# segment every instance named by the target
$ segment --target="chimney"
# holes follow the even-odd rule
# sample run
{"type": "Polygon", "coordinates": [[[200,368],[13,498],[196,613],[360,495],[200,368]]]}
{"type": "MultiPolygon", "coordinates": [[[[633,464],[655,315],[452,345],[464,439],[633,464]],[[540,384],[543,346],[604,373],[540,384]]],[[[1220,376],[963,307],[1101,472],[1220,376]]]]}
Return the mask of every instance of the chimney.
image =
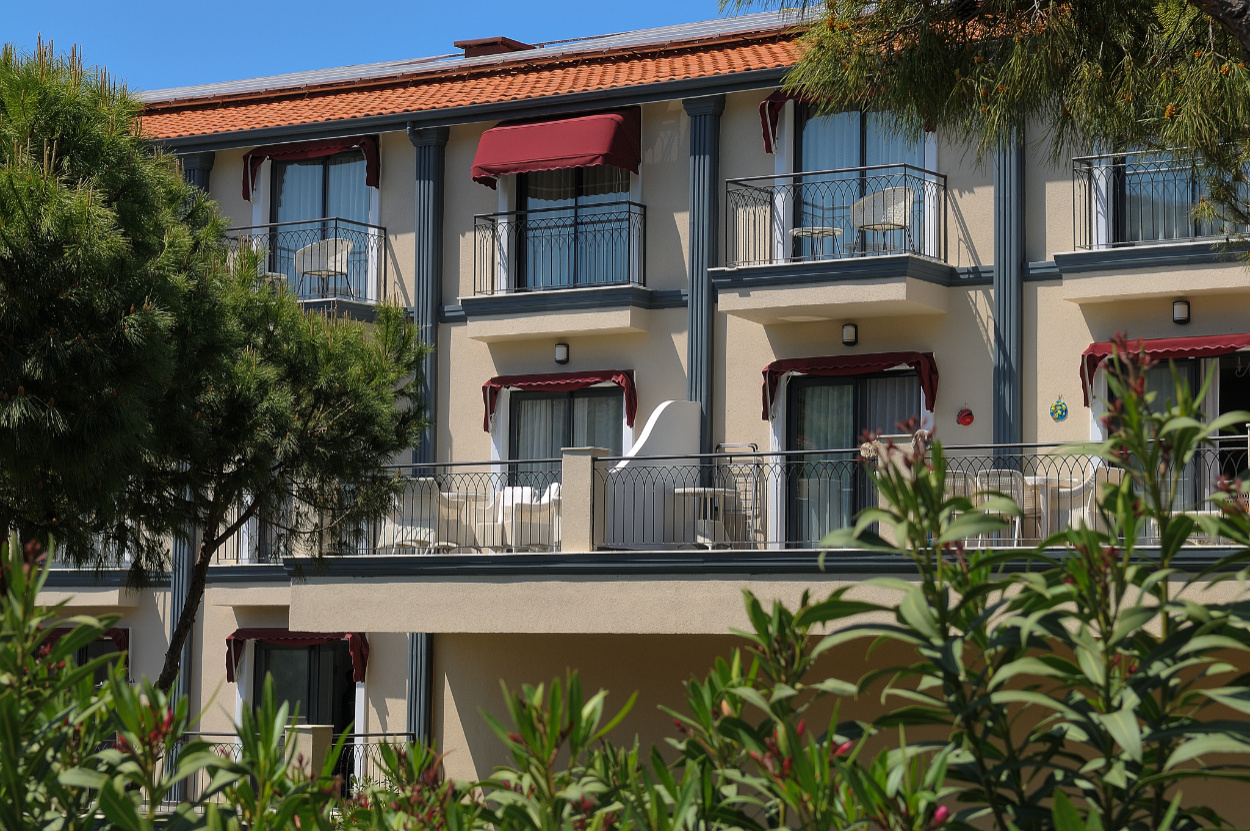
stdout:
{"type": "Polygon", "coordinates": [[[522,51],[535,49],[535,46],[502,36],[455,41],[453,47],[464,50],[464,57],[469,58],[522,51]]]}

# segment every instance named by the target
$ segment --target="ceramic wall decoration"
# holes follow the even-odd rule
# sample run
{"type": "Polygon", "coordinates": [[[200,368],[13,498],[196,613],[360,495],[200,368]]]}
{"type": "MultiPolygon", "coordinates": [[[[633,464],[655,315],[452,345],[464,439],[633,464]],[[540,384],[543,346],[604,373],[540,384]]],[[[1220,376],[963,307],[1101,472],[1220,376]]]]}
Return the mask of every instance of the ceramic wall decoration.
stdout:
{"type": "Polygon", "coordinates": [[[1050,408],[1050,416],[1056,422],[1062,422],[1068,417],[1068,406],[1060,395],[1050,408]]]}

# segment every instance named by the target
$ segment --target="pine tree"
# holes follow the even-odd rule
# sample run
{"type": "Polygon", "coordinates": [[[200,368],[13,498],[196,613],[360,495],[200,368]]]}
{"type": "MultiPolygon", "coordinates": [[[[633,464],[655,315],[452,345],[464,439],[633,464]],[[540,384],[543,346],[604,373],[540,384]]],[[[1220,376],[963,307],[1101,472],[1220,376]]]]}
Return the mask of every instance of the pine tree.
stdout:
{"type": "Polygon", "coordinates": [[[77,55],[59,56],[42,43],[31,56],[6,48],[0,59],[0,522],[30,538],[56,536],[60,555],[86,567],[115,564],[125,557],[136,579],[168,570],[175,538],[189,542],[191,584],[157,685],[170,689],[216,553],[249,521],[262,521],[278,550],[320,556],[352,550],[369,524],[390,509],[400,483],[385,466],[414,444],[424,426],[420,369],[426,350],[403,309],[383,305],[370,325],[307,314],[290,292],[260,279],[256,252],[230,249],[217,208],[203,193],[184,183],[177,164],[142,137],[140,104],[102,71],[85,69],[77,55]]]}

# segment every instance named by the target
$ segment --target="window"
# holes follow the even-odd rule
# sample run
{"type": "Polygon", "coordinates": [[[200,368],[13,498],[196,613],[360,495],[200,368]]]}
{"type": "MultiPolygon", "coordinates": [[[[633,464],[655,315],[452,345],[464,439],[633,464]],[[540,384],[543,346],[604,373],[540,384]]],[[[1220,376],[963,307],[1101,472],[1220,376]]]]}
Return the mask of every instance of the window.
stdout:
{"type": "Polygon", "coordinates": [[[366,180],[366,162],[363,154],[358,149],[327,157],[307,160],[273,163],[271,214],[271,222],[294,222],[331,217],[337,217],[366,224],[369,219],[370,195],[366,180]]]}
{"type": "Polygon", "coordinates": [[[793,230],[790,255],[800,260],[827,259],[838,256],[907,251],[938,257],[940,230],[937,224],[939,183],[935,177],[926,173],[926,141],[895,134],[882,114],[848,111],[819,115],[802,106],[798,113],[795,148],[796,157],[793,205],[793,230]]]}
{"type": "Polygon", "coordinates": [[[848,525],[857,512],[870,504],[875,492],[859,461],[857,449],[864,431],[890,435],[899,431],[898,425],[919,416],[921,405],[920,384],[915,372],[895,372],[877,375],[846,378],[795,377],[789,382],[787,408],[787,450],[800,452],[790,458],[788,469],[788,539],[800,547],[813,547],[828,532],[848,525]]]}
{"type": "MultiPolygon", "coordinates": [[[[116,659],[120,659],[121,655],[115,641],[108,637],[104,637],[90,643],[78,650],[75,655],[75,662],[79,666],[103,656],[112,656],[116,659]]],[[[102,665],[95,670],[93,676],[93,682],[96,687],[100,687],[106,683],[110,669],[109,665],[102,665]]]]}
{"type": "Polygon", "coordinates": [[[617,167],[602,165],[519,174],[518,179],[517,204],[519,229],[515,287],[520,291],[630,282],[637,255],[635,236],[638,223],[629,205],[630,172],[617,167]]]}
{"type": "Polygon", "coordinates": [[[563,448],[593,446],[609,448],[615,456],[622,452],[622,424],[624,416],[623,395],[619,389],[592,389],[564,393],[514,392],[511,397],[510,423],[511,427],[510,456],[514,460],[559,458],[563,448]]]}
{"type": "Polygon", "coordinates": [[[256,675],[253,701],[261,701],[265,676],[273,677],[276,698],[289,704],[293,712],[297,706],[301,723],[333,725],[336,734],[344,732],[354,719],[356,690],[348,644],[345,640],[305,648],[257,642],[255,646],[256,675]]]}
{"type": "Polygon", "coordinates": [[[355,299],[372,299],[377,291],[373,277],[379,268],[378,236],[368,224],[370,217],[371,190],[366,183],[366,162],[362,151],[353,150],[327,157],[289,162],[273,161],[270,221],[276,224],[271,233],[268,272],[284,277],[301,299],[344,297],[355,299]]]}

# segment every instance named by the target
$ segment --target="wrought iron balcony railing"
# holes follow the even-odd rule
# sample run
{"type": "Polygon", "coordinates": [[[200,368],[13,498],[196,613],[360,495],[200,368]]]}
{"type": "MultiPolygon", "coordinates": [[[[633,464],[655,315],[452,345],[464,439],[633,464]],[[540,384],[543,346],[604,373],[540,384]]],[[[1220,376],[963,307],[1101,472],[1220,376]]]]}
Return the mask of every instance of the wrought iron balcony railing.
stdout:
{"type": "Polygon", "coordinates": [[[733,267],[815,261],[904,253],[945,261],[946,176],[905,164],[897,164],[735,179],[726,182],[726,266],[733,267]]]}
{"type": "Polygon", "coordinates": [[[1200,164],[1181,155],[1157,152],[1134,152],[1073,158],[1074,244],[1077,249],[1098,249],[1245,234],[1250,228],[1199,215],[1199,207],[1208,199],[1200,164]]]}
{"type": "MultiPolygon", "coordinates": [[[[413,465],[394,468],[404,485],[392,511],[364,532],[355,554],[370,555],[517,553],[571,551],[562,533],[566,518],[584,527],[588,515],[595,529],[594,550],[755,549],[813,549],[832,531],[849,527],[862,509],[878,505],[879,497],[869,475],[869,465],[881,465],[888,454],[857,447],[780,452],[723,452],[705,455],[609,457],[596,458],[590,479],[568,490],[578,501],[561,498],[564,476],[561,459],[413,465]]],[[[1109,464],[1091,453],[1056,445],[946,445],[946,494],[982,501],[991,492],[1007,494],[1021,507],[1022,516],[1000,534],[969,541],[975,545],[1006,547],[1035,545],[1058,531],[1085,523],[1098,528],[1102,523],[1097,506],[1107,486],[1124,478],[1126,466],[1109,464]]],[[[1247,435],[1234,435],[1202,448],[1180,473],[1174,510],[1196,516],[1217,510],[1211,501],[1221,477],[1235,477],[1250,468],[1247,435]]],[[[271,561],[300,552],[272,543],[260,522],[253,521],[219,555],[218,563],[271,561]]],[[[1150,545],[1155,531],[1146,526],[1141,542],[1150,545]]],[[[1194,534],[1193,545],[1220,543],[1194,534]]]]}
{"type": "Polygon", "coordinates": [[[475,216],[475,278],[474,293],[480,295],[617,285],[644,285],[645,233],[645,206],[632,202],[614,202],[475,216]]]}
{"type": "Polygon", "coordinates": [[[385,299],[387,284],[387,232],[385,228],[340,218],[333,218],[232,228],[226,231],[232,246],[252,248],[260,253],[260,266],[263,276],[288,286],[301,301],[345,300],[372,303],[385,299]]]}

